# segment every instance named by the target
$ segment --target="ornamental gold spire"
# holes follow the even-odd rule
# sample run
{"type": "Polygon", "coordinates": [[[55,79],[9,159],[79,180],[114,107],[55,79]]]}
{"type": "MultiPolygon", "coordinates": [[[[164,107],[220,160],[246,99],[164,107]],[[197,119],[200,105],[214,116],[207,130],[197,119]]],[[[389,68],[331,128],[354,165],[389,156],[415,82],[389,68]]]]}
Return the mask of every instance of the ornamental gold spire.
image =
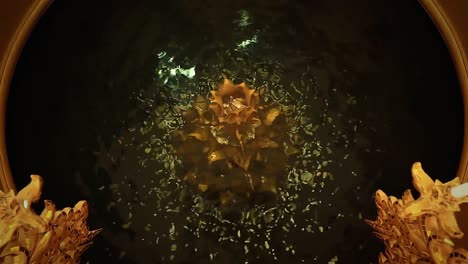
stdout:
{"type": "Polygon", "coordinates": [[[7,193],[0,191],[0,263],[13,263],[18,264],[35,263],[39,264],[44,263],[49,263],[66,264],[79,263],[80,257],[85,250],[91,245],[91,241],[101,230],[89,231],[86,221],[88,214],[88,207],[86,201],[80,201],[72,208],[68,207],[58,211],[52,201],[45,200],[45,207],[41,214],[37,215],[31,208],[31,204],[37,202],[41,195],[43,182],[41,177],[37,175],[32,175],[30,183],[15,196],[13,190],[7,193]]]}
{"type": "Polygon", "coordinates": [[[460,204],[468,202],[468,197],[456,198],[451,195],[451,189],[460,184],[459,179],[456,178],[444,184],[438,180],[433,181],[423,170],[420,163],[415,163],[412,168],[413,185],[420,194],[419,199],[414,199],[410,190],[406,190],[401,199],[391,196],[387,196],[381,189],[376,192],[375,199],[378,211],[378,215],[376,221],[366,221],[374,228],[376,235],[385,242],[386,250],[378,256],[381,264],[387,263],[391,264],[408,263],[463,264],[468,263],[468,250],[456,247],[453,239],[462,238],[464,234],[459,227],[454,213],[460,211],[460,204]]]}

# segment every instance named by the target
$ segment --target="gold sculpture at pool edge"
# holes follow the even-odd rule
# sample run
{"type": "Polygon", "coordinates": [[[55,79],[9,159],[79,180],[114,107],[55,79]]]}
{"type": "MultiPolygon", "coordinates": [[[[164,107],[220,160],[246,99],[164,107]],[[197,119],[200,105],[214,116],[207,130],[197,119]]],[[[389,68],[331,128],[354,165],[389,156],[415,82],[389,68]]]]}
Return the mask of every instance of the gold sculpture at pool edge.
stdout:
{"type": "Polygon", "coordinates": [[[420,194],[419,199],[414,199],[410,190],[405,191],[401,199],[392,196],[388,197],[381,189],[377,191],[375,197],[378,213],[377,219],[373,221],[367,221],[374,229],[378,237],[384,241],[386,248],[385,252],[379,255],[380,264],[388,263],[392,264],[407,263],[464,264],[468,263],[468,249],[457,248],[454,239],[462,238],[464,234],[460,229],[455,218],[455,212],[461,211],[459,205],[463,203],[468,203],[468,197],[456,198],[452,196],[450,190],[460,184],[458,177],[446,183],[437,180],[434,182],[423,170],[420,163],[415,163],[412,168],[413,184],[420,194]]]}
{"type": "Polygon", "coordinates": [[[55,205],[50,201],[46,200],[44,209],[39,216],[31,209],[31,204],[37,202],[41,195],[43,181],[41,177],[36,175],[31,175],[31,182],[16,195],[12,191],[5,193],[0,190],[0,263],[11,263],[20,264],[33,263],[40,264],[45,263],[68,264],[79,263],[82,253],[91,245],[91,241],[101,230],[89,231],[86,221],[88,214],[88,207],[86,201],[80,201],[72,208],[67,207],[61,210],[56,210],[55,205]]]}
{"type": "Polygon", "coordinates": [[[222,204],[227,204],[234,201],[241,194],[248,196],[252,193],[277,193],[278,184],[283,180],[289,156],[299,152],[288,139],[286,118],[281,113],[281,106],[273,102],[268,102],[263,98],[265,90],[261,89],[257,90],[251,89],[244,83],[236,84],[225,78],[216,91],[211,91],[208,99],[199,95],[192,107],[183,113],[185,124],[183,129],[174,132],[174,143],[176,147],[176,153],[181,157],[183,165],[187,170],[184,174],[184,180],[196,186],[200,191],[218,193],[222,204]]]}

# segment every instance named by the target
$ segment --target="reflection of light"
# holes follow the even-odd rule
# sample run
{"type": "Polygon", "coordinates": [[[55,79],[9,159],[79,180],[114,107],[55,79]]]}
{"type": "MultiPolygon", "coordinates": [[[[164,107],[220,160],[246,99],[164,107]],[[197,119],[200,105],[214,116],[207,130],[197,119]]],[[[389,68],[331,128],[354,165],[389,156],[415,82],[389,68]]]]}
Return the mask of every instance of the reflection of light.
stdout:
{"type": "Polygon", "coordinates": [[[177,68],[170,69],[170,75],[173,76],[177,75],[178,74],[183,75],[190,79],[194,77],[195,75],[195,67],[190,68],[186,69],[182,68],[179,66],[175,67],[177,68]]]}
{"type": "Polygon", "coordinates": [[[239,20],[235,20],[234,22],[237,22],[238,26],[243,27],[245,27],[251,24],[252,24],[251,19],[248,12],[245,10],[241,10],[238,12],[240,15],[240,16],[239,20]]]}
{"type": "Polygon", "coordinates": [[[454,187],[451,190],[451,194],[456,198],[461,198],[467,196],[468,196],[468,182],[454,187]]]}
{"type": "Polygon", "coordinates": [[[157,73],[158,77],[162,82],[163,84],[167,84],[167,83],[171,77],[184,76],[190,79],[194,77],[196,73],[195,70],[195,66],[188,68],[183,68],[179,65],[174,64],[174,57],[169,56],[165,51],[160,51],[162,52],[157,53],[158,58],[160,59],[158,67],[155,71],[157,73]]]}
{"type": "Polygon", "coordinates": [[[239,44],[237,44],[237,49],[243,49],[250,45],[254,43],[257,43],[257,35],[254,35],[252,38],[252,39],[245,40],[243,41],[239,44]]]}

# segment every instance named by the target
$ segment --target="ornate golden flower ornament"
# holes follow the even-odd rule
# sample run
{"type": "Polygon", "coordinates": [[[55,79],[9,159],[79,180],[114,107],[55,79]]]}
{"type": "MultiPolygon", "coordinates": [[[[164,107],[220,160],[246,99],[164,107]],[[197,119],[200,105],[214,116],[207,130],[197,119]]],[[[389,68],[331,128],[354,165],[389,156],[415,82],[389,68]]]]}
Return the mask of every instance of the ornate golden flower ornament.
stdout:
{"type": "Polygon", "coordinates": [[[287,138],[287,124],[285,117],[281,115],[281,106],[270,103],[266,104],[261,98],[262,92],[251,89],[244,83],[235,84],[225,78],[216,91],[211,91],[209,98],[198,96],[192,107],[183,113],[185,124],[183,129],[176,131],[174,137],[174,144],[186,170],[184,180],[196,186],[203,192],[217,192],[223,204],[234,201],[236,196],[241,193],[246,194],[258,192],[276,193],[278,183],[282,180],[288,157],[298,151],[287,138]]]}
{"type": "Polygon", "coordinates": [[[444,263],[455,264],[468,263],[468,250],[456,247],[453,239],[463,237],[463,233],[458,226],[454,213],[460,211],[459,205],[468,202],[468,197],[456,198],[451,195],[451,189],[460,184],[459,179],[456,178],[446,183],[432,180],[423,170],[420,163],[415,163],[412,168],[413,184],[420,194],[419,199],[414,199],[410,190],[405,191],[401,199],[392,196],[388,197],[383,191],[378,190],[375,197],[378,213],[377,219],[373,221],[367,221],[374,229],[377,236],[384,241],[386,248],[385,252],[379,255],[379,263],[431,263],[440,264],[444,263]]]}
{"type": "Polygon", "coordinates": [[[62,210],[57,210],[51,201],[45,201],[45,207],[41,214],[37,215],[31,208],[31,204],[37,202],[40,197],[43,183],[41,177],[36,175],[32,175],[30,183],[15,196],[13,191],[6,193],[0,191],[0,263],[13,263],[17,264],[38,263],[79,263],[80,257],[85,250],[91,245],[91,241],[94,236],[98,234],[101,230],[90,231],[87,226],[86,221],[88,214],[88,209],[86,201],[80,201],[72,208],[67,207],[62,210]]]}
{"type": "Polygon", "coordinates": [[[236,85],[227,79],[224,79],[224,83],[220,86],[218,90],[212,91],[210,92],[211,96],[210,100],[211,102],[210,107],[220,123],[235,124],[239,125],[246,122],[249,118],[256,110],[256,106],[259,99],[259,94],[254,90],[247,87],[245,83],[243,83],[236,85]]]}

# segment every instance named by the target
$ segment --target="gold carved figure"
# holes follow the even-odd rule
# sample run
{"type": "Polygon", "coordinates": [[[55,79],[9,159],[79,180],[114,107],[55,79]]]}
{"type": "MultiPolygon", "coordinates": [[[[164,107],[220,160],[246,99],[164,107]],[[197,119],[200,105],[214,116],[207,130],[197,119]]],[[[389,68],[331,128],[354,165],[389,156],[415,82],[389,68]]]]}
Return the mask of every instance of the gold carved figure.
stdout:
{"type": "Polygon", "coordinates": [[[0,263],[29,264],[35,263],[40,264],[45,263],[68,264],[79,263],[81,254],[91,245],[91,241],[101,230],[90,231],[86,223],[88,208],[86,201],[80,201],[72,208],[68,207],[58,211],[52,201],[45,200],[45,207],[39,216],[30,206],[40,199],[43,182],[41,177],[37,175],[31,175],[31,182],[16,195],[12,191],[5,193],[0,190],[0,263]]]}
{"type": "Polygon", "coordinates": [[[433,181],[424,171],[420,163],[415,163],[412,168],[413,185],[420,194],[419,198],[415,199],[410,190],[406,190],[401,199],[391,196],[387,196],[381,189],[376,192],[375,199],[378,211],[378,215],[376,221],[367,221],[373,228],[377,236],[384,241],[386,250],[378,256],[381,264],[387,263],[394,264],[405,263],[468,264],[468,250],[456,246],[455,239],[462,238],[464,234],[459,227],[454,213],[460,211],[460,204],[468,202],[468,197],[456,198],[451,195],[451,189],[460,184],[459,179],[456,178],[444,184],[438,180],[433,181]]]}

